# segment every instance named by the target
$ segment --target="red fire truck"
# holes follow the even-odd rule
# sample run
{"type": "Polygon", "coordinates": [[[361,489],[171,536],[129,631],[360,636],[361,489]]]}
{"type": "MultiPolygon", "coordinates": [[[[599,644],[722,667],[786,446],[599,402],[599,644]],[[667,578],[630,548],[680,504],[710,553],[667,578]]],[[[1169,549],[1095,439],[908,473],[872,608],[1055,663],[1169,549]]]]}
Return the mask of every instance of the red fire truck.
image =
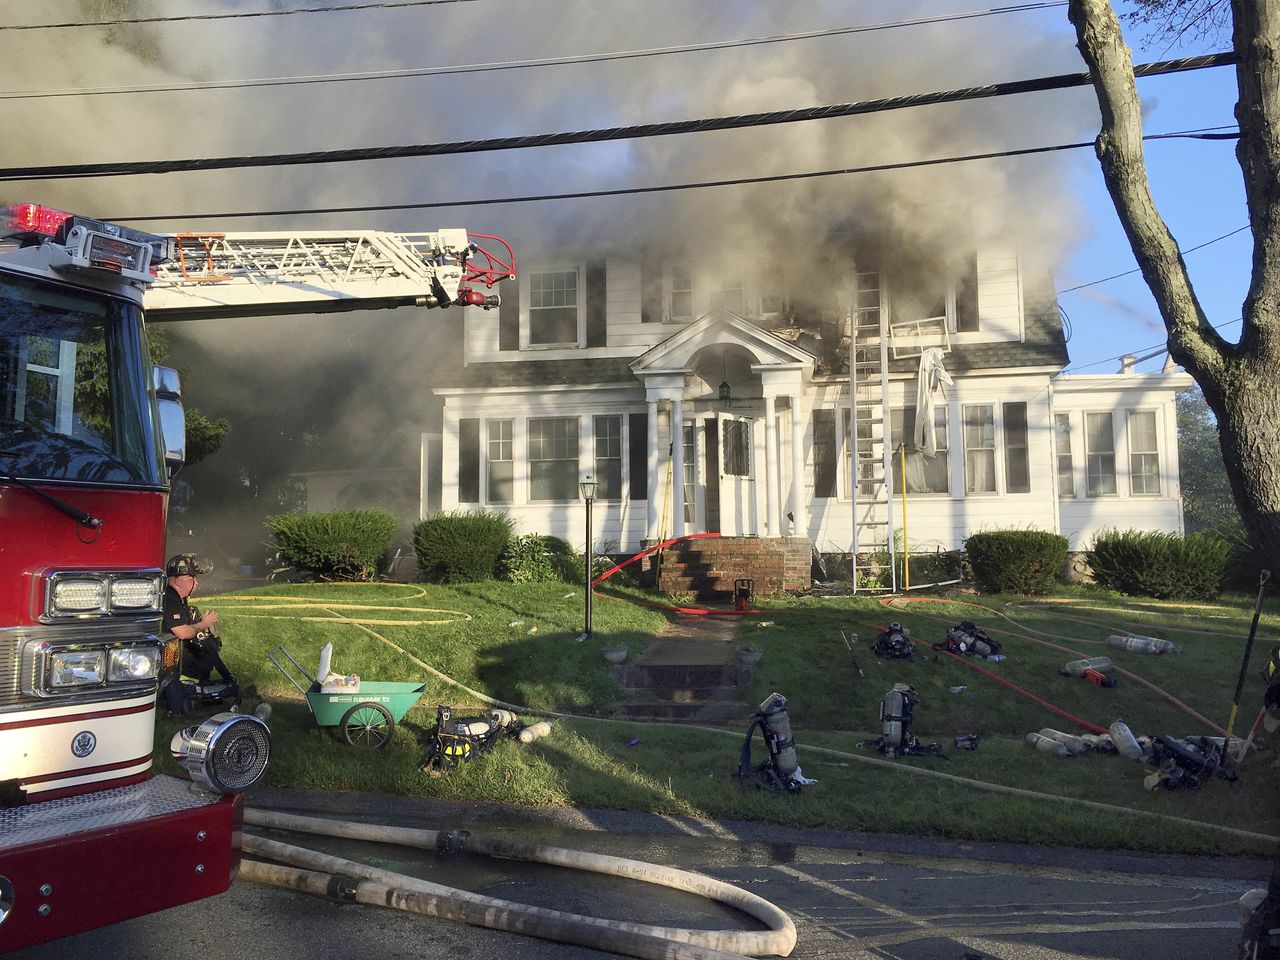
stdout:
{"type": "Polygon", "coordinates": [[[168,484],[184,459],[183,412],[177,372],[150,363],[144,320],[401,306],[497,305],[498,298],[477,289],[514,275],[514,259],[504,242],[505,257],[493,256],[462,229],[425,234],[340,233],[151,234],[30,204],[0,208],[0,954],[226,891],[237,870],[241,793],[262,776],[270,758],[270,733],[258,717],[224,712],[201,724],[179,759],[191,778],[150,777],[158,686],[179,664],[178,640],[160,633],[168,484]]]}

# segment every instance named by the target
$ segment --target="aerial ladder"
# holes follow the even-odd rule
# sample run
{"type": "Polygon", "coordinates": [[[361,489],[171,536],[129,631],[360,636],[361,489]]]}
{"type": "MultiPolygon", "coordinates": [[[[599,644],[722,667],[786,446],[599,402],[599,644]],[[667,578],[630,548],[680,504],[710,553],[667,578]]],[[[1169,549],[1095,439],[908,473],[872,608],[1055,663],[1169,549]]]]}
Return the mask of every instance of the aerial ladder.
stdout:
{"type": "Polygon", "coordinates": [[[424,307],[473,306],[489,309],[499,305],[499,295],[487,292],[501,281],[515,277],[515,257],[509,245],[499,238],[458,229],[444,229],[433,232],[399,233],[380,231],[297,231],[162,234],[170,243],[169,258],[154,268],[155,281],[146,288],[144,304],[150,319],[168,321],[230,316],[266,316],[414,306],[424,307]]]}

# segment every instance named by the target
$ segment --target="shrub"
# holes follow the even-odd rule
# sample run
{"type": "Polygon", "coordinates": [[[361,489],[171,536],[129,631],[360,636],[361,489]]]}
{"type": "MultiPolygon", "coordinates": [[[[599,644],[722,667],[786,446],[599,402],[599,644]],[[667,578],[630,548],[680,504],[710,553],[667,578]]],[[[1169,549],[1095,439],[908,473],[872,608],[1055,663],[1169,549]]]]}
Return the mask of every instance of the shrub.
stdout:
{"type": "Polygon", "coordinates": [[[972,534],[965,542],[965,549],[976,586],[984,592],[1042,595],[1050,592],[1066,563],[1068,542],[1066,538],[1052,533],[1030,530],[1008,530],[972,534]]]}
{"type": "Polygon", "coordinates": [[[413,541],[421,577],[426,580],[447,583],[468,582],[495,578],[500,560],[514,529],[514,521],[506,515],[477,510],[439,514],[419,522],[414,526],[413,541]]]}
{"type": "Polygon", "coordinates": [[[1183,537],[1177,534],[1134,530],[1119,531],[1111,530],[1097,534],[1086,556],[1098,584],[1127,594],[1166,599],[1213,599],[1219,594],[1231,545],[1220,538],[1198,534],[1183,537]]]}
{"type": "Polygon", "coordinates": [[[537,534],[528,534],[522,536],[510,538],[501,556],[499,565],[504,579],[514,582],[549,582],[559,579],[546,546],[546,538],[537,534]]]}
{"type": "Polygon", "coordinates": [[[346,581],[370,580],[376,573],[379,561],[386,552],[398,524],[396,518],[388,511],[351,509],[331,512],[286,514],[267,518],[266,525],[274,535],[281,558],[292,566],[311,571],[323,579],[346,581]]]}

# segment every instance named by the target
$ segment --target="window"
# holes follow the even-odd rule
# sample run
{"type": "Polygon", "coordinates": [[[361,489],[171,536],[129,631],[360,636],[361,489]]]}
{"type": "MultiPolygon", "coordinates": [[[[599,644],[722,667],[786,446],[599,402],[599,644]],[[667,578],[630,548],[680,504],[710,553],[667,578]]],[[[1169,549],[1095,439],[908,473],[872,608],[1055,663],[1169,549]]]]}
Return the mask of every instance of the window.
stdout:
{"type": "Polygon", "coordinates": [[[597,482],[596,498],[602,500],[621,500],[622,461],[621,416],[595,416],[594,421],[594,441],[595,445],[594,476],[597,482]]]}
{"type": "MultiPolygon", "coordinates": [[[[883,463],[877,450],[872,421],[866,418],[867,412],[865,407],[857,425],[857,445],[858,459],[856,468],[859,478],[858,497],[874,497],[878,480],[883,476],[882,471],[883,463]]],[[[843,429],[839,442],[840,455],[845,465],[841,485],[842,497],[851,498],[851,479],[848,461],[848,447],[850,427],[850,412],[845,408],[842,419],[843,429]]]]}
{"type": "Polygon", "coordinates": [[[950,275],[935,264],[919,263],[914,270],[907,267],[893,271],[889,279],[890,324],[896,324],[943,317],[949,332],[974,332],[979,331],[977,261],[976,254],[970,253],[955,269],[955,273],[950,275]]]}
{"type": "Polygon", "coordinates": [[[1130,453],[1130,479],[1132,495],[1159,495],[1161,491],[1156,418],[1155,411],[1133,411],[1128,414],[1128,433],[1130,453]]]}
{"type": "Polygon", "coordinates": [[[723,420],[723,475],[746,477],[750,476],[750,422],[746,420],[727,419],[723,420]]]}
{"type": "Polygon", "coordinates": [[[693,319],[693,286],[692,275],[689,269],[683,266],[673,265],[670,272],[670,302],[669,319],[674,322],[686,322],[693,319]]]}
{"type": "Polygon", "coordinates": [[[1055,438],[1057,466],[1057,483],[1059,498],[1074,498],[1075,494],[1073,458],[1072,456],[1071,419],[1069,414],[1055,414],[1055,438]]]}
{"type": "Polygon", "coordinates": [[[528,341],[530,345],[577,344],[579,337],[578,327],[579,303],[578,274],[576,270],[529,273],[529,334],[528,341]]]}
{"type": "Polygon", "coordinates": [[[812,413],[812,449],[814,476],[814,498],[830,498],[836,496],[837,459],[839,446],[835,432],[835,411],[830,409],[814,409],[812,413]]]}
{"type": "Polygon", "coordinates": [[[697,472],[697,430],[695,421],[685,421],[682,426],[683,476],[683,486],[682,491],[685,523],[695,523],[697,472]]]}
{"type": "Polygon", "coordinates": [[[712,281],[712,288],[708,292],[708,309],[720,308],[737,315],[742,315],[745,311],[745,303],[743,285],[741,277],[722,277],[712,281]]]}
{"type": "Polygon", "coordinates": [[[1086,450],[1087,496],[1092,497],[1117,494],[1115,454],[1113,427],[1113,414],[1109,413],[1089,413],[1085,414],[1086,436],[1086,450]]]}
{"type": "Polygon", "coordinates": [[[530,474],[530,501],[570,501],[578,498],[578,420],[574,418],[542,418],[528,420],[528,455],[530,474]]]}
{"type": "MultiPolygon", "coordinates": [[[[907,490],[908,494],[949,494],[949,464],[947,428],[947,407],[938,405],[934,410],[934,425],[937,449],[936,456],[930,457],[915,447],[914,439],[916,415],[916,408],[891,409],[891,445],[896,452],[905,441],[907,490]]],[[[893,475],[893,493],[902,494],[902,456],[895,452],[892,463],[893,475]]]]}
{"type": "Polygon", "coordinates": [[[996,491],[994,406],[989,405],[964,406],[964,432],[966,493],[992,493],[996,491]]]}
{"type": "Polygon", "coordinates": [[[1004,446],[1005,450],[1006,493],[1026,493],[1030,491],[1027,410],[1027,404],[1023,402],[1011,402],[1002,404],[1004,446]]]}
{"type": "Polygon", "coordinates": [[[513,501],[513,465],[512,420],[492,420],[487,423],[488,431],[487,460],[488,470],[488,486],[487,501],[493,503],[509,503],[513,501]]]}

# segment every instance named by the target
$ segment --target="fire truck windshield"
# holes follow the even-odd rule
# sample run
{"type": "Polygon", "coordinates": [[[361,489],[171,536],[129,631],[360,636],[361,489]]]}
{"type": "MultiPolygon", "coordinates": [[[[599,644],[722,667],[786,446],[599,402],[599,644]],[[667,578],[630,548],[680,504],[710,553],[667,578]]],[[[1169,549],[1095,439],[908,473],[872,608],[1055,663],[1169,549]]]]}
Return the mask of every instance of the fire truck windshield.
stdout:
{"type": "Polygon", "coordinates": [[[0,475],[87,483],[157,486],[164,484],[147,385],[150,366],[142,336],[140,309],[124,301],[22,277],[0,276],[0,475]]]}

